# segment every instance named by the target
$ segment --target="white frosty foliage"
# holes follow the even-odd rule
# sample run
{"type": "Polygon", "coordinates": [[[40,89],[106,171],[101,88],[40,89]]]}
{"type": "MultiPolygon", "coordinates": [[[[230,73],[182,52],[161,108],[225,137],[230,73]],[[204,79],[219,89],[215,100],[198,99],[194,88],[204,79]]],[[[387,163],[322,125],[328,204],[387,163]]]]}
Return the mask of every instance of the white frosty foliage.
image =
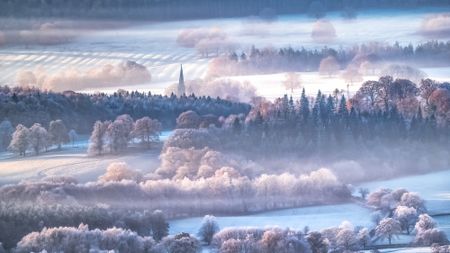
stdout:
{"type": "Polygon", "coordinates": [[[123,180],[131,180],[137,182],[142,178],[142,174],[140,172],[130,169],[126,163],[120,162],[116,162],[109,165],[105,174],[99,177],[99,181],[102,182],[119,182],[123,180]]]}
{"type": "Polygon", "coordinates": [[[23,237],[17,246],[17,252],[22,253],[47,251],[48,252],[72,252],[87,253],[93,250],[117,250],[121,252],[145,253],[150,251],[155,245],[153,239],[146,237],[142,237],[131,231],[118,228],[113,228],[105,230],[89,230],[88,226],[81,224],[78,228],[70,227],[45,228],[40,232],[33,232],[23,237]]]}

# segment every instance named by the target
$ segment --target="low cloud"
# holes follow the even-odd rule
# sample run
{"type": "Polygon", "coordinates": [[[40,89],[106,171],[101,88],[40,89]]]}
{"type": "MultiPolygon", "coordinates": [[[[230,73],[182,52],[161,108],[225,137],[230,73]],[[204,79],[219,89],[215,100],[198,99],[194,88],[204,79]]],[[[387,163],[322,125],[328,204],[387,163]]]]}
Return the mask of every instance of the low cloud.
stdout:
{"type": "Polygon", "coordinates": [[[449,37],[450,35],[450,12],[445,14],[434,15],[424,19],[420,28],[420,32],[423,36],[428,37],[436,38],[449,37]]]}
{"type": "Polygon", "coordinates": [[[109,64],[95,67],[85,70],[81,70],[73,68],[64,70],[54,73],[48,73],[44,68],[39,67],[32,71],[28,70],[19,70],[16,76],[16,83],[21,86],[33,86],[54,91],[75,90],[90,88],[96,88],[136,84],[147,83],[151,81],[151,75],[145,66],[144,66],[132,61],[127,61],[114,65],[109,64]]]}

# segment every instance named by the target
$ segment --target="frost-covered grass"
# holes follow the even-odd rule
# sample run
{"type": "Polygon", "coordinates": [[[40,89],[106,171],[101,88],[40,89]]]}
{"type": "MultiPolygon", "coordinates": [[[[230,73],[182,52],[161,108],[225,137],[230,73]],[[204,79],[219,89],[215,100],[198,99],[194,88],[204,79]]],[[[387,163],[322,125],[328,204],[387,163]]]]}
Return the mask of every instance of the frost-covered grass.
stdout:
{"type": "MultiPolygon", "coordinates": [[[[410,248],[400,248],[382,249],[378,251],[381,253],[430,253],[432,252],[430,247],[414,247],[410,248]]],[[[362,251],[362,252],[366,253],[370,253],[373,251],[368,250],[366,251],[362,251]]]]}
{"type": "MultiPolygon", "coordinates": [[[[373,227],[374,225],[371,219],[371,211],[356,204],[342,204],[338,205],[333,205],[306,207],[260,213],[252,215],[234,216],[217,217],[220,228],[231,227],[257,227],[261,228],[277,226],[283,228],[290,228],[296,230],[302,230],[305,226],[309,226],[313,230],[319,230],[330,227],[338,226],[344,221],[349,221],[356,226],[360,226],[373,227]]],[[[378,181],[364,184],[363,186],[373,190],[383,187],[396,189],[397,188],[405,188],[409,190],[418,192],[426,201],[427,207],[431,213],[450,212],[450,184],[448,184],[448,178],[450,178],[450,170],[445,171],[384,181],[378,181]]],[[[174,234],[182,232],[188,232],[196,235],[201,223],[202,217],[173,220],[170,223],[170,233],[174,234]]],[[[450,216],[436,216],[435,219],[443,231],[450,235],[450,216]]],[[[403,235],[393,239],[393,243],[407,243],[412,240],[411,236],[403,235]]],[[[423,252],[410,249],[390,249],[393,251],[380,251],[383,252],[423,252]]],[[[424,248],[425,252],[431,252],[424,248]]]]}
{"type": "MultiPolygon", "coordinates": [[[[349,221],[356,226],[370,226],[370,210],[355,204],[340,204],[338,205],[331,205],[307,207],[290,209],[260,213],[252,215],[230,216],[216,217],[220,228],[231,227],[256,227],[260,228],[271,227],[290,228],[296,230],[302,230],[306,225],[312,230],[318,230],[334,226],[338,226],[345,220],[349,221]]],[[[187,232],[192,234],[196,234],[201,224],[202,217],[173,220],[170,223],[170,234],[176,234],[182,232],[187,232]]]]}
{"type": "MultiPolygon", "coordinates": [[[[150,172],[157,168],[159,164],[159,149],[155,149],[147,151],[139,150],[136,152],[130,152],[120,156],[107,155],[99,157],[89,157],[87,154],[88,140],[87,136],[84,136],[73,144],[69,143],[63,146],[61,151],[54,150],[37,156],[31,153],[27,154],[26,158],[20,158],[13,154],[8,152],[4,152],[0,153],[0,185],[11,183],[16,183],[22,180],[33,179],[37,179],[49,176],[70,176],[75,178],[81,182],[94,181],[105,172],[108,165],[114,162],[125,162],[134,169],[146,173],[150,172]]],[[[159,138],[163,141],[167,139],[172,131],[163,131],[159,138]]]]}
{"type": "Polygon", "coordinates": [[[104,174],[108,165],[114,162],[125,162],[134,169],[147,173],[152,171],[158,167],[159,163],[158,156],[160,155],[158,150],[144,151],[118,156],[111,156],[107,155],[99,157],[88,157],[86,152],[76,152],[70,149],[69,151],[53,152],[48,153],[38,156],[33,156],[17,159],[8,159],[0,162],[0,185],[11,183],[16,183],[22,180],[43,178],[50,176],[67,176],[76,178],[80,182],[95,181],[100,175],[104,174]]]}

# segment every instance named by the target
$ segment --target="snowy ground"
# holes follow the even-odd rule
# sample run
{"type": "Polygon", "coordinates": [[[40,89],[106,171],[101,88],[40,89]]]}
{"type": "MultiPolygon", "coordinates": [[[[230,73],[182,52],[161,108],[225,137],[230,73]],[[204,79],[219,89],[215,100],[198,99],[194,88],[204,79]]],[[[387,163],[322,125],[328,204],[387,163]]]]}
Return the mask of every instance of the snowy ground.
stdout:
{"type": "MultiPolygon", "coordinates": [[[[381,253],[430,253],[432,252],[430,247],[416,247],[412,248],[400,248],[384,249],[378,251],[381,253]]],[[[372,253],[372,251],[363,251],[361,252],[368,253],[372,253]]]]}
{"type": "MultiPolygon", "coordinates": [[[[268,227],[274,227],[289,228],[297,230],[302,230],[306,225],[312,230],[318,230],[329,227],[338,226],[345,220],[350,221],[353,225],[370,226],[370,210],[354,204],[341,204],[339,205],[331,205],[289,209],[277,211],[266,212],[253,215],[243,216],[239,216],[217,217],[220,228],[231,227],[257,227],[261,228],[268,227]]],[[[202,217],[191,218],[170,221],[170,234],[176,234],[182,232],[187,232],[193,234],[197,233],[201,223],[202,217]]]]}
{"type": "MultiPolygon", "coordinates": [[[[349,221],[356,226],[373,226],[371,219],[371,211],[356,204],[344,204],[340,205],[333,205],[299,208],[268,212],[245,216],[217,217],[220,228],[241,226],[248,227],[271,227],[275,226],[283,228],[289,227],[293,229],[300,230],[305,226],[309,226],[312,230],[318,230],[334,226],[338,226],[345,220],[349,221]]],[[[373,190],[383,187],[394,188],[392,189],[403,188],[417,192],[426,200],[426,204],[431,214],[442,213],[450,213],[450,185],[447,180],[450,178],[450,170],[439,172],[384,181],[373,182],[361,185],[373,190]]],[[[173,220],[170,223],[170,233],[173,234],[181,232],[188,232],[196,235],[201,223],[202,217],[173,220]]],[[[450,216],[434,216],[440,228],[450,235],[450,216]]],[[[420,252],[418,251],[407,251],[408,249],[391,249],[391,251],[381,251],[384,252],[420,252]]],[[[394,240],[393,243],[405,243],[407,238],[401,237],[394,240]]]]}
{"type": "MultiPolygon", "coordinates": [[[[41,46],[13,47],[0,49],[0,84],[14,84],[17,71],[22,69],[32,70],[39,66],[51,73],[66,68],[85,69],[110,63],[114,64],[124,60],[132,60],[144,65],[152,72],[152,83],[119,88],[136,89],[150,91],[161,94],[166,86],[177,81],[180,62],[184,64],[186,79],[194,79],[204,77],[209,59],[200,58],[194,49],[182,48],[175,43],[176,38],[181,29],[202,27],[206,28],[219,27],[225,31],[231,41],[239,42],[241,48],[247,48],[254,44],[259,47],[271,46],[276,47],[285,46],[315,48],[325,46],[315,43],[310,37],[312,25],[315,21],[303,15],[287,15],[279,17],[277,21],[272,23],[257,23],[248,18],[242,18],[199,20],[141,24],[122,29],[106,30],[82,36],[69,44],[45,47],[41,46]]],[[[392,43],[397,41],[403,44],[416,44],[428,40],[417,33],[423,19],[433,13],[441,13],[450,11],[449,7],[438,9],[423,9],[403,11],[371,11],[359,13],[358,18],[350,21],[342,19],[339,13],[332,13],[327,17],[335,26],[337,34],[337,40],[327,45],[334,47],[348,47],[354,44],[375,41],[392,43]]],[[[311,81],[316,73],[304,73],[306,85],[316,86],[317,82],[327,84],[322,90],[331,90],[340,85],[342,81],[334,80],[322,81],[311,81]]],[[[449,78],[450,70],[437,68],[426,70],[431,78],[449,78]]],[[[253,84],[260,88],[260,80],[267,77],[261,77],[249,78],[253,84]]],[[[266,89],[257,89],[260,94],[272,96],[266,89]]],[[[106,91],[116,90],[120,87],[101,88],[106,91]]],[[[97,88],[91,88],[87,91],[97,90],[97,88]]],[[[277,93],[283,94],[280,89],[277,93]]],[[[268,79],[272,78],[271,74],[268,79]]]]}
{"type": "MultiPolygon", "coordinates": [[[[139,150],[135,151],[130,150],[130,152],[126,154],[118,156],[113,156],[107,155],[99,157],[88,157],[87,152],[88,141],[87,137],[83,137],[73,145],[69,144],[64,145],[61,151],[51,151],[38,156],[31,154],[24,158],[18,158],[13,154],[5,152],[0,154],[0,185],[11,183],[16,183],[22,180],[43,178],[49,176],[70,176],[75,178],[80,182],[94,181],[103,174],[110,163],[115,162],[125,162],[132,168],[140,171],[145,174],[154,171],[159,165],[159,150],[155,149],[148,151],[139,150]]],[[[162,131],[160,139],[165,141],[172,131],[162,131]]]]}

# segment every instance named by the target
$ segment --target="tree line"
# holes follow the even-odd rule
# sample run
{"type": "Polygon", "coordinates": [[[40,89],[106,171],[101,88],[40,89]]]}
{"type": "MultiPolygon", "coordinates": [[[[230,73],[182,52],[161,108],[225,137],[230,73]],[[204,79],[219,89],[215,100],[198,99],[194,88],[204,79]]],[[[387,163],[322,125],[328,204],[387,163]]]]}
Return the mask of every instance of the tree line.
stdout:
{"type": "Polygon", "coordinates": [[[202,115],[211,114],[219,116],[224,115],[246,113],[250,110],[250,105],[206,96],[198,97],[194,95],[175,97],[177,96],[165,96],[135,91],[131,92],[120,90],[111,94],[100,93],[92,94],[75,93],[71,91],[61,92],[55,92],[31,88],[1,86],[0,91],[0,120],[8,119],[14,127],[19,124],[29,127],[35,123],[46,125],[52,120],[60,119],[71,129],[75,129],[78,133],[87,134],[92,130],[92,125],[98,120],[104,121],[113,120],[119,115],[127,114],[134,118],[141,118],[147,116],[161,122],[163,128],[173,128],[176,123],[176,119],[181,112],[192,110],[202,115]]]}
{"type": "Polygon", "coordinates": [[[50,121],[48,130],[40,124],[38,123],[33,124],[29,129],[22,124],[18,124],[15,129],[12,126],[11,121],[5,120],[0,123],[0,150],[8,149],[10,151],[19,154],[19,156],[25,156],[30,148],[37,156],[43,151],[47,151],[52,145],[56,145],[58,150],[61,150],[62,144],[70,142],[74,143],[77,140],[78,136],[75,130],[68,130],[62,120],[58,120],[50,121]]]}
{"type": "Polygon", "coordinates": [[[305,48],[295,49],[291,47],[278,49],[262,48],[253,47],[247,51],[236,51],[215,60],[210,64],[210,75],[247,75],[261,73],[273,73],[290,71],[293,72],[301,72],[316,71],[320,70],[324,60],[331,57],[335,60],[336,70],[348,68],[355,69],[360,73],[374,74],[375,70],[381,67],[382,63],[389,62],[405,62],[419,66],[448,66],[450,63],[448,55],[450,54],[450,42],[434,41],[430,41],[414,46],[412,44],[406,45],[401,45],[397,43],[390,45],[375,43],[357,45],[350,48],[343,48],[337,49],[326,47],[319,49],[307,49],[305,48]]]}
{"type": "Polygon", "coordinates": [[[408,142],[427,143],[449,145],[449,121],[450,89],[447,83],[440,83],[427,79],[422,81],[419,87],[410,81],[402,79],[396,79],[388,76],[381,78],[377,81],[366,81],[352,98],[348,99],[342,92],[336,90],[334,94],[324,95],[319,91],[316,97],[308,97],[303,89],[299,100],[295,100],[287,95],[272,102],[263,100],[256,104],[246,117],[230,116],[226,127],[231,132],[222,140],[230,140],[221,144],[222,148],[231,145],[230,149],[261,151],[287,153],[295,153],[307,156],[319,152],[324,153],[341,150],[341,147],[360,147],[381,144],[408,142]]]}
{"type": "Polygon", "coordinates": [[[94,125],[93,130],[89,140],[89,144],[88,153],[91,155],[101,155],[107,152],[115,154],[125,151],[130,141],[134,139],[139,139],[140,143],[147,148],[150,148],[152,143],[159,141],[159,136],[161,132],[161,124],[158,120],[147,117],[144,117],[135,121],[128,114],[118,116],[114,121],[103,121],[105,122],[97,121],[94,125]]]}
{"type": "Polygon", "coordinates": [[[200,252],[202,244],[219,253],[266,252],[319,253],[328,252],[338,253],[372,249],[374,245],[391,244],[398,235],[409,235],[414,233],[413,241],[408,243],[413,246],[430,246],[434,249],[444,249],[449,242],[444,232],[437,228],[437,224],[426,212],[424,201],[416,194],[403,189],[381,189],[371,193],[366,200],[364,195],[361,200],[377,212],[374,218],[375,225],[371,227],[355,226],[347,221],[343,221],[340,226],[327,228],[317,231],[311,231],[307,225],[301,230],[274,228],[250,228],[240,227],[220,229],[217,219],[212,215],[203,216],[197,235],[184,233],[168,236],[169,226],[162,211],[130,211],[126,212],[95,207],[62,207],[56,208],[29,206],[11,206],[7,210],[4,204],[0,204],[0,214],[4,219],[0,220],[0,226],[6,227],[12,222],[17,222],[23,211],[27,213],[26,219],[19,222],[22,226],[12,227],[7,237],[3,237],[7,250],[17,246],[14,252],[38,252],[45,250],[71,252],[89,252],[93,249],[104,250],[117,250],[121,252],[166,252],[173,253],[200,252]],[[57,234],[60,240],[54,240],[57,234]]]}

